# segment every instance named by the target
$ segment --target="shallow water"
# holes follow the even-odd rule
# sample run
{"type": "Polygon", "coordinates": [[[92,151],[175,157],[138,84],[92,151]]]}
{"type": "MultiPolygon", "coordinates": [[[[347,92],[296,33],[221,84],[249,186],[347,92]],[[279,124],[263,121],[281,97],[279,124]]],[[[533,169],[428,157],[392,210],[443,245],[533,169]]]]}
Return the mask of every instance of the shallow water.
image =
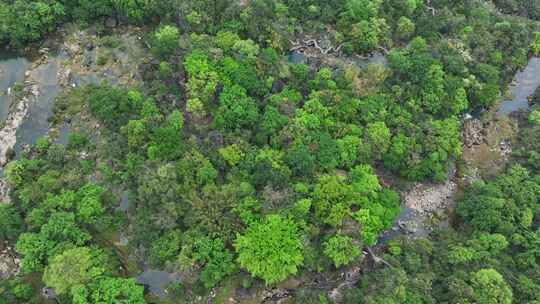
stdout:
{"type": "Polygon", "coordinates": [[[69,141],[69,136],[71,132],[71,125],[68,123],[63,123],[58,130],[58,135],[55,140],[54,142],[55,144],[68,145],[69,141]]]}
{"type": "Polygon", "coordinates": [[[307,59],[305,55],[299,52],[295,51],[289,54],[288,59],[289,62],[295,64],[305,64],[307,61],[307,59]]]}
{"type": "Polygon", "coordinates": [[[49,124],[48,118],[52,116],[52,111],[55,99],[59,93],[60,87],[58,84],[58,77],[59,63],[54,59],[45,64],[40,66],[32,72],[32,78],[36,81],[39,88],[39,95],[35,98],[31,98],[28,113],[26,119],[17,131],[17,142],[15,146],[15,150],[18,154],[25,144],[33,144],[39,138],[48,134],[49,124]]]}
{"type": "Polygon", "coordinates": [[[148,289],[149,292],[157,296],[162,297],[167,295],[166,287],[171,283],[180,283],[180,276],[176,273],[170,273],[165,271],[155,270],[150,269],[144,272],[135,279],[140,284],[145,285],[148,289]]]}
{"type": "Polygon", "coordinates": [[[540,57],[536,57],[530,59],[525,69],[516,74],[513,82],[517,85],[511,85],[509,88],[512,98],[504,101],[501,103],[498,109],[497,114],[501,116],[508,116],[510,113],[521,110],[526,110],[529,108],[528,97],[532,95],[536,89],[536,88],[540,86],[540,57]]]}
{"type": "Polygon", "coordinates": [[[6,119],[8,115],[11,102],[8,92],[16,83],[22,83],[24,80],[24,75],[29,65],[29,61],[24,58],[18,57],[11,57],[10,55],[0,54],[0,122],[2,122],[6,119]]]}
{"type": "Polygon", "coordinates": [[[402,235],[406,235],[412,238],[427,238],[431,232],[426,228],[424,222],[427,218],[414,210],[407,207],[403,207],[401,213],[395,218],[393,227],[380,235],[377,241],[377,244],[384,244],[388,241],[396,238],[402,235]],[[415,229],[414,233],[404,231],[402,227],[400,227],[400,222],[402,225],[408,223],[413,223],[415,229]]]}

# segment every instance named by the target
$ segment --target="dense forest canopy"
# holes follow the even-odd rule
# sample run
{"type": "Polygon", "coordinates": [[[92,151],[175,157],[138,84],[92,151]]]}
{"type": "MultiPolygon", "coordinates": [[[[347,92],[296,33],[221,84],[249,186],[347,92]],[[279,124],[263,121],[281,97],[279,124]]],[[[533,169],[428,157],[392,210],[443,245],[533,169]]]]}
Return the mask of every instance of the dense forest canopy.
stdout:
{"type": "MultiPolygon", "coordinates": [[[[258,291],[275,287],[290,290],[286,303],[540,303],[540,173],[539,168],[540,106],[521,114],[514,153],[499,175],[463,186],[449,226],[419,240],[400,237],[386,242],[378,241],[383,232],[391,229],[402,208],[402,191],[416,182],[444,182],[454,166],[462,176],[467,169],[461,158],[463,121],[469,113],[488,112],[498,104],[514,74],[540,53],[540,0],[510,0],[492,1],[470,0],[96,0],[0,0],[0,43],[15,50],[31,51],[47,40],[61,39],[69,27],[92,31],[105,47],[118,48],[115,34],[136,29],[146,57],[138,70],[142,80],[129,87],[104,82],[66,89],[57,98],[50,122],[55,128],[65,122],[77,122],[65,145],[43,136],[5,166],[3,174],[10,187],[10,203],[0,204],[0,241],[13,248],[20,259],[20,273],[0,282],[0,303],[45,303],[41,287],[53,288],[57,303],[227,303],[235,289],[258,291]],[[182,275],[181,282],[171,283],[166,297],[155,298],[135,278],[138,262],[154,269],[166,269],[182,275]],[[317,281],[357,267],[361,275],[336,297],[317,281]],[[383,64],[355,65],[355,61],[384,56],[383,64]],[[117,246],[111,238],[120,232],[128,238],[128,245],[117,246]],[[129,193],[129,207],[122,211],[118,207],[123,192],[129,193]],[[289,56],[301,54],[301,63],[291,62],[289,56]],[[305,282],[289,287],[278,287],[295,280],[305,282]]],[[[259,294],[250,301],[262,302],[259,294]]]]}

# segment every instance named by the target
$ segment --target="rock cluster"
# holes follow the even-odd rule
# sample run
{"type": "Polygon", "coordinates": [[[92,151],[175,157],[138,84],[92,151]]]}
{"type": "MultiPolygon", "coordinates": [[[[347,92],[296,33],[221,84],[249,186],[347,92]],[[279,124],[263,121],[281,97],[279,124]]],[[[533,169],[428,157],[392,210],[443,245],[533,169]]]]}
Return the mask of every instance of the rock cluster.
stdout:
{"type": "Polygon", "coordinates": [[[422,214],[434,213],[438,211],[446,209],[452,201],[453,194],[457,185],[450,177],[444,184],[417,184],[405,195],[404,200],[406,206],[422,214]]]}
{"type": "Polygon", "coordinates": [[[0,280],[3,280],[11,278],[15,276],[19,273],[20,269],[20,259],[13,254],[12,248],[8,246],[4,249],[0,251],[0,280]]]}
{"type": "Polygon", "coordinates": [[[510,142],[506,140],[504,140],[500,142],[499,146],[501,155],[504,159],[508,159],[512,152],[512,147],[510,142]]]}
{"type": "Polygon", "coordinates": [[[282,303],[283,301],[291,296],[289,290],[280,288],[270,288],[272,289],[267,289],[262,293],[263,302],[267,302],[270,301],[273,303],[282,303]]]}
{"type": "Polygon", "coordinates": [[[470,119],[466,121],[465,120],[462,132],[462,141],[465,146],[470,148],[470,147],[484,143],[485,139],[485,129],[483,123],[478,119],[470,119]]]}

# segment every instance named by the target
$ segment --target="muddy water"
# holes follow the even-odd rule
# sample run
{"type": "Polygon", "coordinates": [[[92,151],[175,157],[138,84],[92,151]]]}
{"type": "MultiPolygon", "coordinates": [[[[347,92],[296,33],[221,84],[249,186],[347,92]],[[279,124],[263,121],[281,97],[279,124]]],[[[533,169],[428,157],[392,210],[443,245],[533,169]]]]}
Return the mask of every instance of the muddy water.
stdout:
{"type": "Polygon", "coordinates": [[[24,80],[24,75],[30,63],[24,58],[14,57],[9,54],[0,54],[0,123],[4,122],[8,115],[11,102],[10,94],[14,85],[17,83],[21,84],[24,80]]]}
{"type": "Polygon", "coordinates": [[[521,110],[526,110],[529,108],[528,97],[532,95],[536,89],[536,88],[540,86],[540,57],[536,57],[530,59],[525,69],[519,72],[515,75],[513,83],[509,88],[511,99],[504,100],[500,105],[498,109],[497,114],[501,116],[508,116],[510,113],[521,110]]]}

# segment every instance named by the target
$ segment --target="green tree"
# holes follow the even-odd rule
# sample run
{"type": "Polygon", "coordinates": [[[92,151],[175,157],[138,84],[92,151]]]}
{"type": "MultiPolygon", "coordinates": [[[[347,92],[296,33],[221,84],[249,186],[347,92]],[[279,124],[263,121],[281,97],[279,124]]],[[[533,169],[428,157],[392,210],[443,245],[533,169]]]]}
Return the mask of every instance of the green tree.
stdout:
{"type": "Polygon", "coordinates": [[[283,128],[287,124],[289,120],[287,116],[281,114],[278,109],[273,106],[267,105],[265,109],[261,122],[261,128],[266,136],[271,136],[275,134],[283,128]]]}
{"type": "Polygon", "coordinates": [[[508,304],[512,303],[513,295],[512,291],[500,273],[493,269],[489,268],[490,269],[482,269],[472,274],[472,285],[474,289],[473,297],[476,303],[483,304],[499,303],[504,304],[508,304]]]}
{"type": "Polygon", "coordinates": [[[355,244],[352,238],[348,236],[342,235],[335,235],[330,238],[323,244],[324,250],[324,254],[328,257],[333,261],[336,268],[337,268],[343,265],[347,265],[360,255],[361,252],[359,246],[355,244]]]}
{"type": "Polygon", "coordinates": [[[133,110],[132,105],[125,91],[119,88],[111,87],[105,85],[99,86],[91,87],[87,98],[92,114],[97,118],[103,122],[109,127],[118,128],[127,123],[133,110]]]}
{"type": "Polygon", "coordinates": [[[531,51],[535,57],[540,55],[540,32],[534,32],[533,35],[533,39],[530,46],[531,51]]]}
{"type": "Polygon", "coordinates": [[[219,100],[219,105],[215,117],[215,124],[220,128],[228,130],[238,130],[242,128],[252,128],[258,120],[258,110],[254,100],[247,95],[245,89],[237,85],[230,87],[226,87],[220,95],[219,100]]]}
{"type": "Polygon", "coordinates": [[[528,118],[529,123],[530,123],[534,125],[540,125],[540,109],[535,109],[530,112],[528,118]]]}
{"type": "Polygon", "coordinates": [[[218,151],[221,157],[227,162],[229,166],[233,167],[239,164],[241,160],[245,157],[245,154],[240,148],[237,144],[233,144],[223,148],[220,148],[218,151]]]}
{"type": "Polygon", "coordinates": [[[368,142],[372,148],[373,154],[379,160],[388,150],[390,146],[391,142],[391,132],[384,122],[381,121],[368,124],[365,135],[368,142]]]}
{"type": "Polygon", "coordinates": [[[361,139],[358,136],[349,135],[337,140],[337,144],[339,152],[340,160],[340,166],[344,168],[349,168],[353,166],[358,160],[362,143],[361,139]]]}
{"type": "Polygon", "coordinates": [[[37,40],[43,35],[52,31],[56,25],[65,15],[65,8],[60,2],[54,1],[38,1],[19,0],[11,2],[9,5],[3,3],[0,12],[3,12],[1,24],[0,37],[4,40],[8,40],[13,45],[17,47],[22,47],[25,43],[37,40]]]}
{"type": "Polygon", "coordinates": [[[16,239],[24,230],[24,223],[20,215],[17,210],[13,205],[0,202],[0,241],[12,241],[16,239]]]}
{"type": "Polygon", "coordinates": [[[125,133],[127,138],[128,144],[131,148],[138,149],[146,143],[146,138],[148,135],[148,131],[145,126],[144,121],[140,120],[130,120],[127,125],[122,128],[123,133],[125,133]]]}
{"type": "Polygon", "coordinates": [[[184,60],[184,66],[188,76],[187,88],[188,92],[188,111],[194,114],[198,117],[203,117],[206,115],[207,107],[214,97],[219,81],[219,76],[216,68],[207,56],[201,52],[197,51],[186,56],[184,60]]]}
{"type": "Polygon", "coordinates": [[[103,253],[86,247],[78,247],[67,250],[61,254],[52,258],[49,265],[45,270],[43,276],[44,283],[48,286],[54,288],[55,292],[60,295],[71,293],[72,288],[82,285],[92,283],[107,272],[103,265],[103,253]]]}
{"type": "Polygon", "coordinates": [[[119,303],[142,304],[146,303],[144,296],[144,287],[137,284],[133,278],[127,279],[123,278],[105,277],[92,284],[86,285],[77,285],[72,288],[72,296],[74,304],[105,303],[119,303]]]}
{"type": "Polygon", "coordinates": [[[408,18],[404,16],[401,16],[398,21],[396,30],[398,38],[403,40],[407,40],[411,38],[413,35],[415,31],[415,24],[408,18]]]}
{"type": "Polygon", "coordinates": [[[375,49],[379,44],[380,40],[380,36],[386,25],[384,22],[384,19],[373,19],[371,20],[364,20],[352,25],[352,27],[349,33],[355,50],[361,53],[367,53],[375,49]]]}
{"type": "Polygon", "coordinates": [[[183,152],[183,136],[182,132],[184,124],[183,115],[179,110],[174,110],[165,120],[162,125],[153,130],[153,134],[151,135],[152,141],[148,149],[150,158],[155,159],[172,160],[180,157],[183,152]]]}
{"type": "Polygon", "coordinates": [[[200,280],[204,285],[208,289],[215,287],[221,280],[233,273],[236,268],[234,262],[233,255],[230,251],[226,249],[223,240],[218,238],[213,239],[198,233],[188,233],[183,241],[184,243],[178,258],[179,262],[182,267],[191,267],[198,264],[201,267],[200,280]]]}
{"type": "Polygon", "coordinates": [[[178,28],[170,25],[166,25],[156,30],[153,36],[151,47],[152,52],[157,56],[163,59],[173,54],[178,49],[179,45],[179,32],[178,28]]]}
{"type": "Polygon", "coordinates": [[[300,142],[296,142],[291,146],[286,154],[286,160],[293,173],[297,176],[302,177],[311,176],[315,170],[316,162],[315,156],[312,153],[307,146],[300,142]]]}
{"type": "Polygon", "coordinates": [[[67,212],[55,212],[49,216],[48,221],[40,228],[39,233],[33,233],[27,232],[20,235],[16,245],[16,249],[23,257],[21,261],[21,269],[25,273],[40,271],[46,263],[47,259],[61,253],[66,249],[75,246],[84,246],[92,237],[78,226],[75,221],[75,214],[67,212]]]}
{"type": "Polygon", "coordinates": [[[367,20],[370,18],[376,17],[378,15],[380,6],[383,0],[347,0],[345,6],[346,10],[343,17],[347,18],[354,22],[354,21],[358,21],[367,20]]]}
{"type": "Polygon", "coordinates": [[[243,268],[250,272],[253,276],[262,278],[268,284],[276,283],[285,279],[291,274],[295,274],[298,270],[298,268],[303,262],[303,246],[295,223],[278,215],[269,215],[261,222],[255,222],[250,225],[242,235],[238,235],[235,243],[235,247],[238,254],[238,261],[243,268]]]}
{"type": "Polygon", "coordinates": [[[132,22],[138,23],[142,22],[148,9],[147,7],[150,1],[146,0],[111,0],[115,8],[119,13],[119,14],[127,19],[132,22]]]}
{"type": "Polygon", "coordinates": [[[163,265],[169,261],[173,261],[177,257],[180,252],[181,246],[181,232],[178,230],[171,230],[163,235],[158,239],[152,242],[152,247],[151,247],[149,256],[152,263],[159,266],[163,265]]]}

